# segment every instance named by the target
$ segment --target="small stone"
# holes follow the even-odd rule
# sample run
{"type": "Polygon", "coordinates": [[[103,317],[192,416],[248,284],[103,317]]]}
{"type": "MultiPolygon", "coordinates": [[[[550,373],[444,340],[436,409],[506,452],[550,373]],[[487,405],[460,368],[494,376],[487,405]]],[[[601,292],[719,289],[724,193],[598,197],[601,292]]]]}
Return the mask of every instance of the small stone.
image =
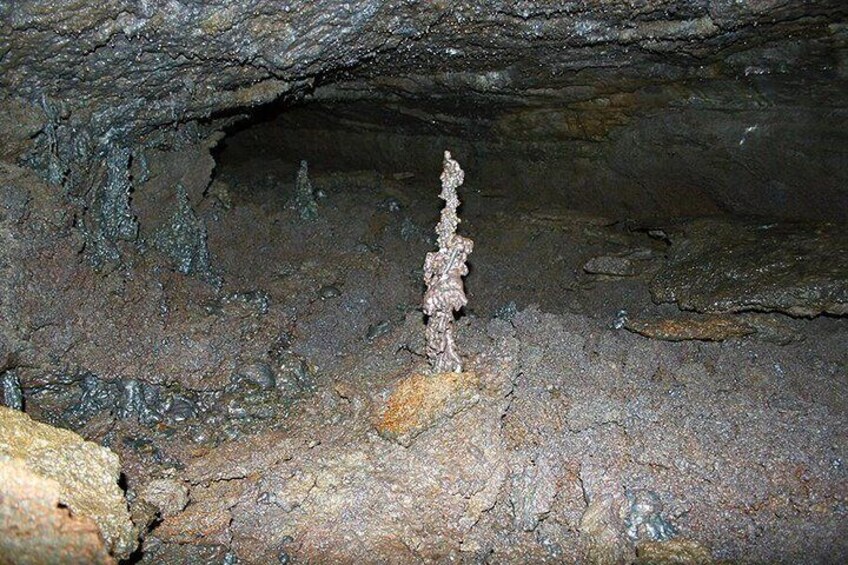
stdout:
{"type": "Polygon", "coordinates": [[[604,275],[609,276],[633,276],[635,272],[632,262],[628,258],[613,256],[600,256],[590,259],[583,267],[584,271],[590,274],[604,275]]]}
{"type": "Polygon", "coordinates": [[[196,417],[197,413],[197,407],[193,401],[183,396],[176,396],[172,398],[167,411],[168,418],[174,422],[180,422],[191,419],[196,417]]]}
{"type": "Polygon", "coordinates": [[[391,197],[384,200],[379,203],[378,208],[392,213],[396,213],[401,211],[401,203],[396,199],[391,197]]]}
{"type": "Polygon", "coordinates": [[[385,334],[388,333],[391,328],[390,322],[386,320],[383,320],[370,325],[369,325],[366,336],[366,340],[370,342],[385,334]]]}
{"type": "Polygon", "coordinates": [[[650,229],[647,233],[649,237],[658,240],[663,241],[667,243],[671,243],[670,238],[665,230],[661,229],[650,229]]]}
{"type": "Polygon", "coordinates": [[[462,373],[441,373],[434,375],[411,375],[397,384],[387,400],[376,428],[382,437],[396,441],[407,448],[418,435],[442,421],[451,417],[479,402],[479,377],[470,371],[462,373]]]}
{"type": "Polygon", "coordinates": [[[154,479],[142,487],[139,492],[139,497],[157,508],[163,518],[180,513],[187,505],[189,500],[188,489],[183,483],[173,479],[154,479]]]}
{"type": "Polygon", "coordinates": [[[494,318],[508,321],[512,321],[518,312],[518,308],[515,301],[510,301],[497,309],[494,314],[494,318]]]}
{"type": "Polygon", "coordinates": [[[629,512],[625,520],[628,537],[635,541],[639,540],[666,541],[672,538],[677,532],[676,528],[662,516],[663,505],[658,495],[648,490],[627,491],[626,495],[629,505],[629,512]]]}
{"type": "Polygon", "coordinates": [[[626,327],[628,323],[628,314],[627,310],[622,309],[617,311],[614,319],[611,325],[612,329],[620,330],[626,327]]]}
{"type": "Polygon", "coordinates": [[[236,374],[234,374],[231,380],[235,383],[244,382],[244,381],[252,383],[264,390],[268,390],[273,389],[276,385],[276,378],[273,369],[267,363],[261,362],[257,362],[248,364],[240,368],[236,374]]]}
{"type": "Polygon", "coordinates": [[[0,374],[0,405],[19,411],[23,409],[23,396],[20,381],[15,370],[9,370],[0,374]]]}
{"type": "Polygon", "coordinates": [[[274,493],[265,491],[259,494],[257,498],[257,503],[265,505],[275,504],[277,496],[274,493]]]}
{"type": "Polygon", "coordinates": [[[248,414],[247,410],[242,406],[238,400],[234,399],[229,402],[227,406],[227,411],[228,415],[232,418],[239,419],[247,418],[248,414]]]}
{"type": "Polygon", "coordinates": [[[318,292],[319,296],[321,300],[326,300],[331,299],[337,297],[341,295],[341,290],[335,286],[331,285],[325,285],[320,288],[318,292]]]}

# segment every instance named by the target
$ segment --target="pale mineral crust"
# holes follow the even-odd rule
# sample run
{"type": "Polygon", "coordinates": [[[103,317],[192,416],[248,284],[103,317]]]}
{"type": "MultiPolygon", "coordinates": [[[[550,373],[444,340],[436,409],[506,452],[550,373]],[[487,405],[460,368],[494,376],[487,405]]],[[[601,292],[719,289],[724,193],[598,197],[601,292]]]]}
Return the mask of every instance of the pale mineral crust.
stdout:
{"type": "Polygon", "coordinates": [[[467,258],[473,250],[473,241],[457,234],[456,229],[461,220],[457,217],[457,209],[460,204],[456,189],[464,182],[464,174],[458,163],[451,158],[451,154],[445,151],[444,168],[441,176],[442,188],[440,196],[445,202],[437,228],[439,251],[427,253],[424,269],[424,280],[427,287],[424,297],[424,312],[428,317],[426,333],[427,356],[434,373],[453,372],[462,372],[462,362],[457,351],[453,331],[454,314],[467,304],[462,277],[468,274],[467,258]]]}
{"type": "MultiPolygon", "coordinates": [[[[119,486],[120,462],[116,454],[105,448],[84,440],[76,433],[36,422],[22,412],[0,407],[0,460],[10,481],[19,481],[24,489],[22,497],[31,498],[29,485],[36,485],[43,494],[38,496],[40,506],[51,505],[51,499],[55,498],[75,516],[92,522],[96,525],[108,551],[118,558],[127,558],[137,546],[136,533],[130,520],[124,495],[119,486]],[[15,471],[25,469],[26,475],[15,471]]],[[[18,498],[14,488],[0,499],[3,514],[9,516],[14,508],[24,503],[24,498],[18,498]]],[[[7,522],[4,532],[0,532],[0,540],[13,535],[14,525],[7,522]]],[[[88,555],[90,547],[87,543],[83,551],[88,555]]],[[[32,543],[41,543],[35,538],[32,543]]],[[[39,550],[33,546],[32,551],[39,550]]]]}

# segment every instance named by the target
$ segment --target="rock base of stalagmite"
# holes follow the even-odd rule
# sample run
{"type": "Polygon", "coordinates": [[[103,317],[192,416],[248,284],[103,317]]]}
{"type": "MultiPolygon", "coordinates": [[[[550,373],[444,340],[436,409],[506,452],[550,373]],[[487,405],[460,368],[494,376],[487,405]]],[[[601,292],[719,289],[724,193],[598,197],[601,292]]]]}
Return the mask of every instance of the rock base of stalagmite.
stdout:
{"type": "Polygon", "coordinates": [[[441,373],[434,375],[417,374],[406,378],[399,382],[392,391],[386,403],[386,407],[376,425],[376,429],[384,437],[396,440],[400,445],[408,446],[419,435],[439,422],[454,415],[479,401],[479,378],[475,373],[463,372],[461,373],[441,373]]]}

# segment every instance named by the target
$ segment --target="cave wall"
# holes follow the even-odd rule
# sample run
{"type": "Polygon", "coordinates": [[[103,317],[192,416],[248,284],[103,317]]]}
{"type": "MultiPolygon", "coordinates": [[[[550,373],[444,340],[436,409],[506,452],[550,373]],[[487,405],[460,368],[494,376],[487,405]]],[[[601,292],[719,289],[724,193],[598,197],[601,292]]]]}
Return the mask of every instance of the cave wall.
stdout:
{"type": "MultiPolygon", "coordinates": [[[[247,0],[238,3],[174,0],[164,4],[112,0],[92,4],[66,0],[34,0],[0,4],[0,133],[6,141],[1,158],[36,170],[78,209],[76,225],[86,239],[85,250],[96,267],[124,260],[127,248],[146,249],[145,191],[159,192],[146,171],[151,156],[174,151],[173,166],[191,167],[183,156],[210,149],[215,134],[271,100],[287,105],[310,96],[327,103],[375,100],[407,118],[437,126],[434,140],[413,127],[409,138],[358,136],[369,117],[346,117],[346,127],[332,129],[338,140],[370,143],[387,166],[429,164],[426,158],[386,162],[452,142],[481,184],[498,188],[511,186],[585,210],[619,210],[628,215],[755,211],[783,216],[844,219],[846,54],[848,7],[840,0],[814,2],[681,0],[622,2],[503,1],[430,2],[247,0]]],[[[280,142],[309,144],[308,135],[292,136],[280,142]]],[[[164,198],[178,201],[177,186],[164,198]]],[[[176,170],[166,178],[180,178],[188,172],[176,170]]],[[[327,143],[316,139],[315,154],[327,143]]]]}
{"type": "MultiPolygon", "coordinates": [[[[371,169],[432,177],[445,144],[452,146],[468,172],[469,190],[520,191],[538,204],[630,215],[730,212],[844,220],[848,6],[843,0],[586,0],[574,1],[172,0],[167,2],[27,0],[0,3],[0,375],[12,373],[25,390],[72,387],[69,414],[94,438],[111,432],[111,423],[93,417],[106,409],[137,423],[182,422],[198,410],[191,400],[254,379],[258,396],[216,396],[228,412],[206,422],[216,435],[239,438],[239,412],[280,408],[315,384],[309,363],[291,350],[290,314],[335,298],[352,306],[345,324],[329,307],[307,320],[304,335],[318,336],[311,346],[336,353],[340,335],[356,335],[355,348],[386,320],[355,314],[386,287],[398,288],[421,275],[396,265],[411,244],[402,238],[382,257],[366,245],[342,290],[335,288],[337,255],[321,255],[326,265],[285,263],[262,251],[262,242],[280,242],[302,255],[311,232],[280,237],[286,219],[257,226],[255,208],[242,207],[217,234],[222,249],[236,229],[261,231],[247,255],[229,249],[229,273],[245,265],[266,279],[239,278],[221,293],[203,222],[216,223],[206,195],[216,164],[210,153],[222,136],[260,106],[277,101],[285,112],[241,148],[253,157],[309,159],[316,171],[371,169]],[[274,366],[286,380],[279,396],[263,389],[274,366]],[[265,282],[275,279],[275,308],[269,312],[265,282]]],[[[499,320],[470,331],[471,352],[493,351],[494,372],[484,400],[428,441],[412,473],[403,447],[373,442],[369,400],[398,375],[421,321],[414,313],[394,335],[346,363],[341,387],[317,396],[316,409],[292,424],[297,448],[276,431],[239,451],[209,451],[187,470],[194,498],[188,512],[156,532],[187,551],[199,537],[265,560],[290,560],[283,548],[303,523],[302,553],[333,546],[367,559],[396,555],[411,520],[435,540],[415,554],[440,558],[461,545],[460,532],[493,507],[500,485],[474,492],[491,477],[488,454],[505,458],[509,441],[534,443],[519,459],[497,463],[506,498],[490,518],[530,532],[547,512],[577,509],[550,538],[574,543],[584,504],[613,486],[619,468],[650,486],[648,471],[686,481],[684,493],[708,510],[692,513],[693,527],[711,543],[740,553],[756,537],[757,555],[771,557],[787,546],[828,548],[839,532],[840,505],[820,506],[835,495],[841,460],[830,455],[841,411],[820,398],[842,369],[839,333],[809,341],[785,364],[770,344],[758,362],[749,347],[649,346],[640,356],[637,337],[600,330],[589,318],[552,316],[530,309],[514,324],[499,320]],[[442,489],[445,503],[422,507],[436,460],[445,471],[470,470],[460,489],[442,489]],[[270,517],[259,493],[277,489],[308,509],[296,518],[270,517]],[[447,445],[477,453],[486,442],[498,442],[471,468],[461,459],[433,459],[447,445]],[[561,468],[537,489],[539,453],[561,468]],[[293,481],[289,460],[328,481],[293,481]],[[693,438],[707,463],[679,461],[693,438]],[[680,407],[717,407],[701,424],[680,407]],[[360,536],[362,518],[384,526],[387,514],[401,519],[360,536]],[[617,420],[632,406],[632,435],[617,420]],[[396,494],[411,486],[420,489],[396,507],[396,494]],[[633,445],[642,450],[645,459],[621,457],[633,445]],[[653,411],[649,387],[668,414],[653,411]],[[361,500],[339,484],[371,493],[361,500]],[[740,374],[755,396],[738,389],[740,374]]],[[[182,457],[149,449],[134,431],[122,458],[131,479],[181,468],[208,438],[193,435],[182,457]]],[[[309,228],[326,236],[348,228],[337,220],[309,228]]],[[[544,292],[572,292],[568,275],[542,288],[544,292]]],[[[485,559],[486,539],[467,538],[476,558],[485,559]]],[[[571,245],[567,231],[537,246],[571,245]]],[[[511,536],[502,543],[519,555],[526,546],[511,536]]],[[[66,417],[46,407],[37,418],[66,417]]]]}
{"type": "MultiPolygon", "coordinates": [[[[674,81],[604,82],[599,76],[585,78],[593,86],[574,92],[564,89],[518,97],[501,92],[435,96],[422,94],[406,98],[397,94],[397,81],[376,81],[382,89],[374,91],[375,81],[345,83],[317,91],[298,106],[286,108],[229,137],[223,157],[229,160],[288,160],[292,169],[304,158],[320,172],[375,170],[387,175],[409,173],[425,179],[438,169],[440,151],[447,146],[463,160],[469,173],[469,187],[495,197],[531,200],[537,207],[568,208],[615,218],[690,216],[727,213],[801,219],[848,221],[848,112],[840,92],[848,83],[802,69],[799,61],[794,72],[762,76],[680,78],[674,81]]],[[[406,77],[409,85],[426,78],[406,77]]]]}
{"type": "Polygon", "coordinates": [[[564,85],[578,89],[586,86],[578,71],[604,69],[642,78],[667,78],[685,68],[706,67],[718,63],[742,63],[755,73],[770,73],[781,65],[789,65],[814,42],[821,44],[811,64],[845,77],[844,24],[848,8],[839,0],[817,2],[668,0],[659,2],[466,1],[462,2],[306,1],[250,0],[234,3],[175,0],[162,5],[115,0],[90,4],[67,0],[31,0],[0,5],[0,81],[5,109],[21,102],[41,112],[40,123],[74,127],[78,138],[84,125],[93,144],[146,141],[151,132],[304,92],[314,86],[336,82],[353,72],[368,76],[417,74],[434,77],[424,90],[489,91],[505,84],[505,75],[517,75],[519,80],[509,82],[510,90],[519,95],[564,85]],[[759,49],[765,65],[744,64],[745,54],[759,49]]]}

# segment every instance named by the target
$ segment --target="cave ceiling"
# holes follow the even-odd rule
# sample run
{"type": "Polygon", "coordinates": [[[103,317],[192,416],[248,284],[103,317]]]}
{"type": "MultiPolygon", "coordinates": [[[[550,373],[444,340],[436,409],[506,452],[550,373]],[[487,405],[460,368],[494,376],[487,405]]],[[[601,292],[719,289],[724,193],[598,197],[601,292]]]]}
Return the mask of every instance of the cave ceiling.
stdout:
{"type": "Polygon", "coordinates": [[[48,121],[62,120],[88,129],[98,139],[128,138],[128,144],[165,126],[223,116],[282,98],[298,98],[317,89],[330,98],[366,93],[391,96],[488,95],[529,96],[554,93],[579,98],[589,89],[623,91],[643,83],[787,73],[791,71],[814,72],[844,80],[847,6],[843,1],[789,2],[782,0],[713,1],[699,0],[650,1],[646,0],[423,2],[419,1],[333,0],[305,1],[245,0],[240,2],[187,0],[161,2],[108,0],[96,2],[34,0],[0,3],[0,79],[6,108],[22,103],[42,108],[48,121]]]}

